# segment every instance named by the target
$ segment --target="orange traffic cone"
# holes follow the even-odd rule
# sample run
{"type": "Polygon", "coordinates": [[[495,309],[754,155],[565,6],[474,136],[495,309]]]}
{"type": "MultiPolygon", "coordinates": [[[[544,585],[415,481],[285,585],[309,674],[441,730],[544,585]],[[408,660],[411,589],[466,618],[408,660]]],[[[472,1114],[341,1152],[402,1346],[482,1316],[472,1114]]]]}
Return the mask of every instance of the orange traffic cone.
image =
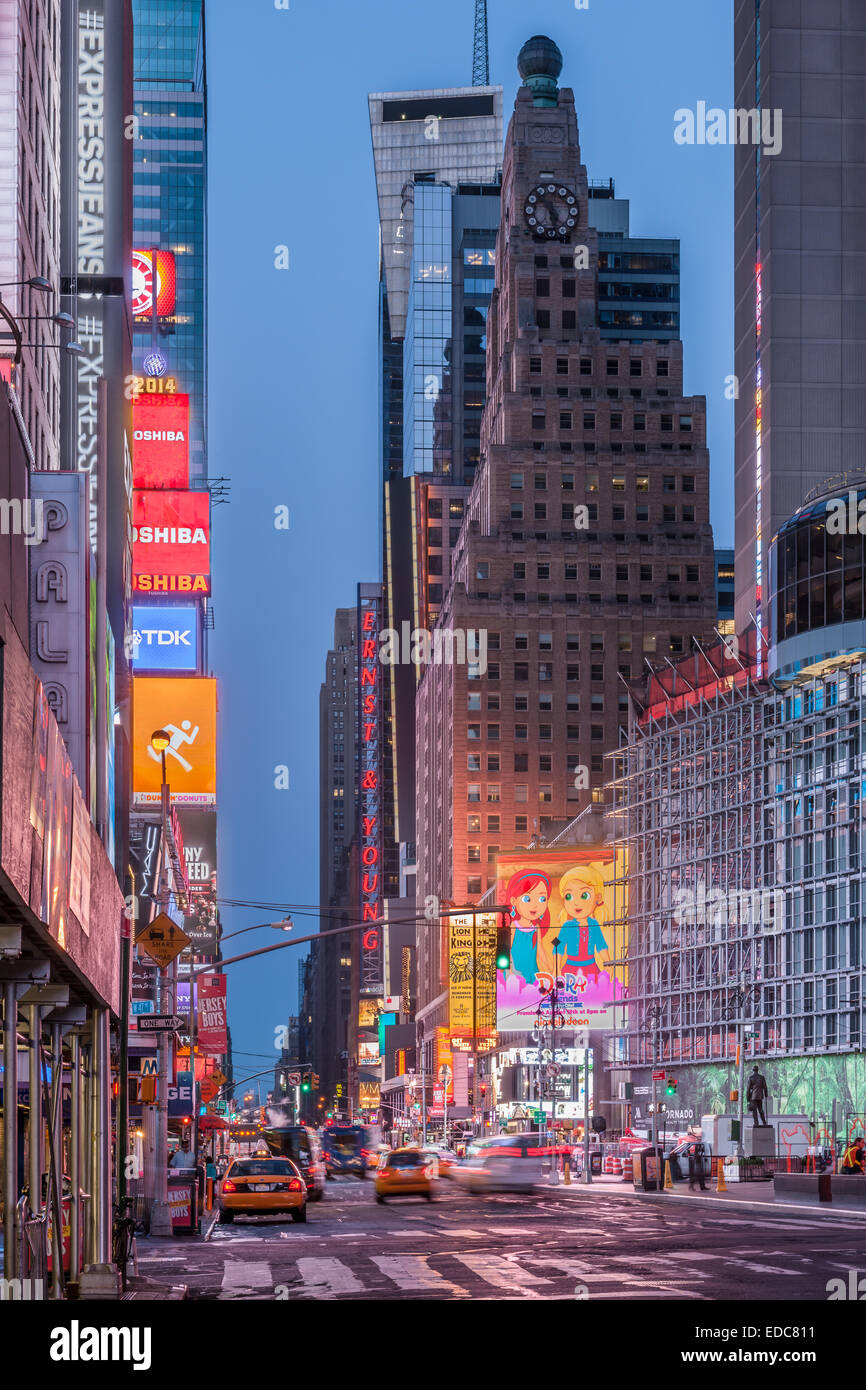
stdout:
{"type": "Polygon", "coordinates": [[[716,1192],[725,1192],[728,1190],[724,1175],[724,1165],[723,1160],[720,1156],[718,1164],[717,1177],[717,1183],[716,1192]]]}
{"type": "Polygon", "coordinates": [[[674,1190],[674,1183],[672,1177],[671,1162],[669,1157],[665,1162],[665,1176],[663,1186],[664,1190],[674,1190]]]}

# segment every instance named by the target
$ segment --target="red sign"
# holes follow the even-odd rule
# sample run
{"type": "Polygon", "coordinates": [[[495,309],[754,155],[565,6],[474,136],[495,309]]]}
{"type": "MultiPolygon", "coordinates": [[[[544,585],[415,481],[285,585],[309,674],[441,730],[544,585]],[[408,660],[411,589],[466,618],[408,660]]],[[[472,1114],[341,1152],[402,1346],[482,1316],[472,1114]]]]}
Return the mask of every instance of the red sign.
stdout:
{"type": "Polygon", "coordinates": [[[160,396],[138,396],[133,403],[133,486],[138,489],[167,488],[187,489],[189,484],[189,396],[185,393],[160,396]]]}
{"type": "Polygon", "coordinates": [[[663,1070],[659,1071],[653,1071],[652,1076],[653,1080],[666,1080],[666,1072],[663,1070]]]}
{"type": "Polygon", "coordinates": [[[148,249],[141,249],[132,251],[132,307],[134,319],[138,322],[152,319],[154,306],[153,285],[153,267],[155,256],[157,281],[156,312],[158,319],[174,315],[176,302],[176,273],[175,260],[173,252],[148,249]]]}
{"type": "MultiPolygon", "coordinates": [[[[358,604],[358,716],[360,836],[359,895],[362,923],[376,923],[382,914],[381,904],[383,896],[382,878],[381,781],[381,669],[379,659],[379,634],[381,626],[381,585],[360,585],[358,604]]],[[[361,938],[360,994],[377,996],[384,994],[384,970],[381,930],[370,926],[361,938]]]]}
{"type": "Polygon", "coordinates": [[[206,491],[138,490],[133,493],[133,590],[138,592],[210,594],[209,495],[206,491]]]}
{"type": "Polygon", "coordinates": [[[203,975],[200,979],[198,990],[198,1033],[197,1038],[199,1050],[203,1053],[214,1055],[224,1055],[227,1051],[226,977],[222,975],[203,975]]]}

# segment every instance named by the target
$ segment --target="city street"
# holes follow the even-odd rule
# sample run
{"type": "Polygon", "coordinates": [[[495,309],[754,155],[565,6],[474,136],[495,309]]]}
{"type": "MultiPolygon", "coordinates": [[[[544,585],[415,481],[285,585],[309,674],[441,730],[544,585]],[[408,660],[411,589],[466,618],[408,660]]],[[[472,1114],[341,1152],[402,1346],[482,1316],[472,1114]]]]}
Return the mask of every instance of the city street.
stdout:
{"type": "Polygon", "coordinates": [[[826,1282],[862,1265],[865,1229],[862,1219],[737,1210],[706,1212],[689,1203],[674,1212],[624,1193],[579,1190],[470,1197],[445,1181],[434,1204],[412,1198],[377,1206],[372,1182],[346,1178],[330,1183],[323,1202],[309,1205],[307,1226],[257,1219],[213,1227],[212,1236],[196,1241],[139,1241],[140,1274],[158,1283],[187,1285],[189,1299],[245,1300],[547,1299],[664,1300],[826,1300],[826,1282]]]}

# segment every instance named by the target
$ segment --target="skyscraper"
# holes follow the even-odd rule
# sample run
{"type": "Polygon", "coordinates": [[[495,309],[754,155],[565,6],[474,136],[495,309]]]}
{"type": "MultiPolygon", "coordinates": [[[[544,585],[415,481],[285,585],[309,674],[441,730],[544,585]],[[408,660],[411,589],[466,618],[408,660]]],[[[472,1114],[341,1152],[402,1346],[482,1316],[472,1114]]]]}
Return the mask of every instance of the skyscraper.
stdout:
{"type": "Polygon", "coordinates": [[[735,147],[735,371],[737,383],[735,474],[736,621],[741,632],[754,614],[766,635],[767,554],[772,537],[804,501],[807,493],[830,476],[863,471],[866,322],[862,310],[866,270],[866,232],[860,203],[866,155],[863,132],[866,113],[866,12],[855,0],[803,0],[796,6],[773,0],[737,0],[735,7],[735,104],[740,110],[772,114],[782,145],[776,154],[760,143],[735,147]]]}
{"type": "MultiPolygon", "coordinates": [[[[350,910],[349,849],[355,834],[356,741],[357,723],[357,610],[340,607],[335,614],[333,646],[327,655],[319,705],[319,902],[326,911],[320,919],[320,930],[327,930],[355,920],[350,910]]],[[[352,938],[332,936],[314,944],[314,993],[312,1059],[321,1080],[323,1093],[332,1101],[338,1084],[347,1087],[348,1076],[345,1055],[348,1045],[347,1027],[350,1003],[352,938]]]]}
{"type": "MultiPolygon", "coordinates": [[[[0,15],[0,126],[4,133],[0,163],[0,178],[4,192],[0,214],[0,293],[7,309],[17,318],[26,322],[26,340],[16,384],[37,470],[60,467],[60,354],[54,345],[59,338],[57,327],[44,317],[58,309],[52,298],[60,286],[60,46],[61,8],[59,0],[45,0],[38,10],[20,0],[1,0],[0,15]],[[51,284],[49,293],[23,283],[41,276],[51,284]]],[[[10,357],[12,346],[6,325],[0,322],[0,354],[10,357]]],[[[6,361],[0,363],[2,374],[9,381],[6,361]]]]}
{"type": "MultiPolygon", "coordinates": [[[[486,656],[429,664],[418,687],[416,732],[418,895],[462,902],[479,898],[495,881],[496,855],[585,807],[604,804],[604,753],[615,748],[629,710],[625,681],[640,674],[646,660],[663,661],[712,631],[715,609],[704,398],[683,395],[682,343],[673,334],[670,306],[661,325],[641,323],[639,306],[631,326],[601,319],[600,234],[593,224],[588,177],[582,162],[572,91],[556,86],[562,58],[550,39],[535,37],[520,52],[521,86],[505,145],[495,287],[487,319],[487,401],[481,429],[481,453],[439,618],[440,628],[486,637],[486,656]]],[[[419,932],[419,1003],[430,1011],[446,990],[438,922],[419,932]]],[[[675,286],[676,243],[641,244],[657,284],[675,286]]],[[[618,274],[609,283],[628,288],[634,276],[618,274]]]]}
{"type": "MultiPolygon", "coordinates": [[[[190,396],[190,479],[201,484],[207,477],[206,448],[206,96],[205,17],[203,0],[134,0],[135,46],[135,112],[138,138],[134,141],[134,243],[137,250],[163,249],[174,258],[164,273],[174,275],[174,309],[148,317],[146,306],[136,315],[135,366],[141,371],[146,357],[155,350],[166,358],[181,390],[190,396]]],[[[142,285],[133,285],[133,301],[142,285]]],[[[136,278],[146,273],[137,265],[136,278]]]]}
{"type": "MultiPolygon", "coordinates": [[[[429,626],[438,611],[468,488],[479,460],[478,442],[484,395],[485,316],[492,284],[493,249],[499,213],[498,169],[501,161],[502,95],[500,87],[481,86],[370,94],[369,108],[380,221],[380,278],[379,327],[381,364],[382,562],[385,591],[385,627],[399,631],[429,626]]],[[[387,896],[398,893],[398,845],[413,845],[415,812],[414,703],[418,671],[409,663],[390,666],[384,704],[386,793],[384,802],[387,896]]]]}

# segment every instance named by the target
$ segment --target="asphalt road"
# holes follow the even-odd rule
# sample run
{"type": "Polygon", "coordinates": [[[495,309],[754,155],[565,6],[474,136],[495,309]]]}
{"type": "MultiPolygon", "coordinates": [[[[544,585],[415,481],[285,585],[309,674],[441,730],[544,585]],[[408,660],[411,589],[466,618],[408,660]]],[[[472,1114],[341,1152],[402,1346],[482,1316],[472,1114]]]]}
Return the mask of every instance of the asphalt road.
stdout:
{"type": "Polygon", "coordinates": [[[615,1191],[557,1192],[470,1197],[443,1179],[435,1203],[408,1197],[377,1206],[371,1179],[343,1178],[328,1184],[324,1201],[309,1205],[307,1225],[244,1217],[197,1240],[139,1241],[140,1274],[167,1285],[187,1283],[191,1300],[357,1300],[561,1299],[710,1301],[727,1300],[827,1300],[827,1281],[866,1267],[866,1226],[862,1220],[785,1212],[732,1210],[706,1211],[685,1202],[677,1211],[615,1191]]]}

